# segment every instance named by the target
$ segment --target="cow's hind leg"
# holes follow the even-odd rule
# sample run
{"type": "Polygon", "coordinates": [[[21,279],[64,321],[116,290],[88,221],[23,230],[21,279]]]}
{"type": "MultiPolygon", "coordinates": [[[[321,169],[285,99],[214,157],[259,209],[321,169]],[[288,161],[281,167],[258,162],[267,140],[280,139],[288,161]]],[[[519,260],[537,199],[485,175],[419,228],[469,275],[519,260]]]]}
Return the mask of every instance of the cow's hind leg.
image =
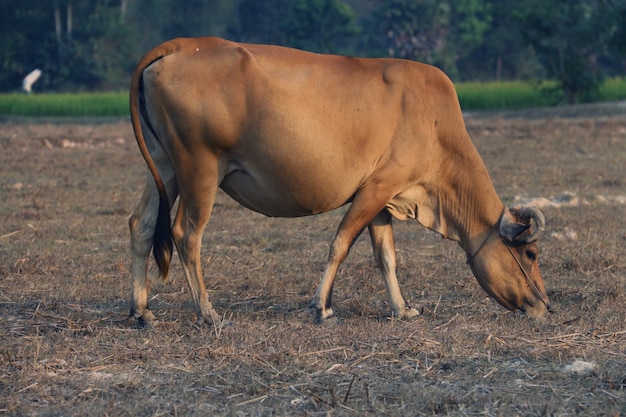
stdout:
{"type": "Polygon", "coordinates": [[[203,232],[212,212],[218,184],[217,171],[217,157],[205,155],[197,161],[191,161],[187,164],[181,180],[179,205],[172,231],[173,238],[193,297],[198,323],[211,322],[216,326],[219,322],[220,318],[209,300],[204,282],[201,265],[201,245],[203,232]]]}
{"type": "MultiPolygon", "coordinates": [[[[148,286],[147,279],[148,259],[152,248],[159,207],[159,195],[152,175],[148,173],[144,190],[139,203],[129,220],[129,225],[131,241],[131,258],[132,292],[130,306],[130,317],[135,317],[142,325],[151,325],[155,319],[148,307],[148,286]]],[[[170,202],[174,201],[177,195],[175,178],[172,171],[164,179],[170,202]]]]}
{"type": "Polygon", "coordinates": [[[391,308],[394,316],[403,319],[413,318],[421,313],[417,309],[410,307],[401,293],[396,275],[397,271],[396,256],[392,225],[392,219],[390,213],[385,209],[378,214],[368,226],[375,258],[384,278],[391,308]]]}

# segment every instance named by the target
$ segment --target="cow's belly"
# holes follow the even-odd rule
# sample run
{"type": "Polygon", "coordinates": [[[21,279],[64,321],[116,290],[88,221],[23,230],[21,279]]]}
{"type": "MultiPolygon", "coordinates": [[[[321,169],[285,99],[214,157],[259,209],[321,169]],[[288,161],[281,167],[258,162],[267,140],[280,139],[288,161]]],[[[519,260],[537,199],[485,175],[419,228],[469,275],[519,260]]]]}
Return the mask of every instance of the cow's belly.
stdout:
{"type": "Polygon", "coordinates": [[[329,211],[349,202],[352,196],[353,192],[315,183],[306,184],[307,181],[287,182],[267,176],[258,176],[238,167],[229,171],[219,185],[229,196],[242,205],[252,210],[271,217],[297,217],[311,215],[329,211]]]}

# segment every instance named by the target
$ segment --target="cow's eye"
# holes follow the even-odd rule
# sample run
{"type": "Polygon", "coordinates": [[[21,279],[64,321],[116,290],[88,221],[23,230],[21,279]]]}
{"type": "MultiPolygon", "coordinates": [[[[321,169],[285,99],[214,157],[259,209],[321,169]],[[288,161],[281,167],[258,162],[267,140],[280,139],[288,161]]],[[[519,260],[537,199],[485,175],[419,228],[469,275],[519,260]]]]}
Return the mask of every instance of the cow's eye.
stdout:
{"type": "Polygon", "coordinates": [[[528,250],[526,251],[526,255],[531,261],[535,261],[537,258],[537,252],[533,250],[528,250]]]}

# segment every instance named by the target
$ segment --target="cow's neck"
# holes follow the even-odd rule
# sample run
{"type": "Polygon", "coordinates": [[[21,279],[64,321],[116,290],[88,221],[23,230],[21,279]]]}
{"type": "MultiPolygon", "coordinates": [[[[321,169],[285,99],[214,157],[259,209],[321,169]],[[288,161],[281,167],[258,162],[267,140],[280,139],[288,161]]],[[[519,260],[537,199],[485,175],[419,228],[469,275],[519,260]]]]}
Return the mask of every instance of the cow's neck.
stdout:
{"type": "Polygon", "coordinates": [[[445,237],[459,242],[468,255],[475,251],[484,237],[498,221],[504,206],[497,194],[484,163],[468,136],[464,134],[462,140],[443,142],[439,168],[433,176],[431,184],[425,187],[430,200],[434,204],[429,210],[423,211],[424,216],[418,216],[421,223],[445,237]]]}

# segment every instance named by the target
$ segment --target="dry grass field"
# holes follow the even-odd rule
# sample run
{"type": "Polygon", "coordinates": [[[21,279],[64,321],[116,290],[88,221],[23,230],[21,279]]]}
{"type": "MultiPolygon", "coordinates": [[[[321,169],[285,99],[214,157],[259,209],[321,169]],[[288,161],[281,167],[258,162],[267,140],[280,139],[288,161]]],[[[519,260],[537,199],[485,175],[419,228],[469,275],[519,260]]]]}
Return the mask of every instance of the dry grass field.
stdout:
{"type": "Polygon", "coordinates": [[[0,125],[0,415],[65,416],[262,416],[279,415],[324,416],[433,416],[626,416],[626,106],[619,105],[533,112],[468,115],[467,126],[490,171],[497,190],[507,205],[534,199],[547,217],[547,230],[541,244],[541,264],[548,293],[556,312],[540,322],[507,312],[486,296],[465,264],[465,256],[457,244],[440,238],[414,222],[394,222],[401,286],[410,303],[423,305],[426,313],[415,321],[401,322],[389,317],[383,280],[375,266],[367,235],[360,237],[338,276],[333,301],[338,320],[315,326],[308,304],[321,275],[326,255],[343,209],[320,216],[296,219],[271,219],[249,212],[221,193],[204,240],[203,257],[206,283],[215,306],[230,324],[217,328],[195,325],[191,298],[179,263],[174,259],[171,282],[152,284],[150,305],[159,322],[155,329],[140,329],[128,318],[130,283],[127,220],[142,191],[145,169],[127,121],[45,121],[5,120],[0,125]]]}

